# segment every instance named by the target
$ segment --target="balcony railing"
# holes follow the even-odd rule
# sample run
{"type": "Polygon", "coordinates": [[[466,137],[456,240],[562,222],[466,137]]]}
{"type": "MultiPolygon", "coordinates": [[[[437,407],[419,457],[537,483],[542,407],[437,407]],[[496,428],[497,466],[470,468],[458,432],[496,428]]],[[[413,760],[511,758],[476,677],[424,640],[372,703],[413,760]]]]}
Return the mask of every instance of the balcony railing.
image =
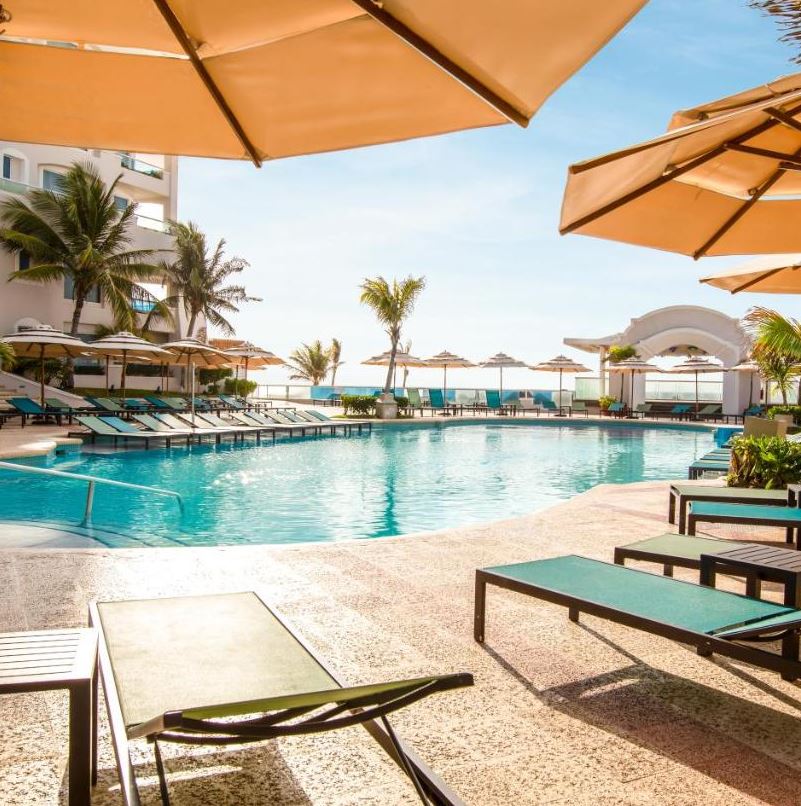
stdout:
{"type": "Polygon", "coordinates": [[[157,179],[164,179],[164,171],[162,168],[146,162],[123,152],[119,152],[120,160],[122,167],[157,179]]]}

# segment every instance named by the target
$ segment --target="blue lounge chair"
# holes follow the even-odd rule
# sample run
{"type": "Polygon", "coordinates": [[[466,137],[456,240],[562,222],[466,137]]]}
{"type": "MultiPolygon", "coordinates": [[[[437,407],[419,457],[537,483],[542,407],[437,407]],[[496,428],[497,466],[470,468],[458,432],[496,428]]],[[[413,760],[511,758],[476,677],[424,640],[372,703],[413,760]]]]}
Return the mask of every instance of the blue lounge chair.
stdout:
{"type": "Polygon", "coordinates": [[[551,399],[543,398],[540,402],[541,410],[550,413],[562,414],[561,408],[551,399]]]}
{"type": "Polygon", "coordinates": [[[680,420],[686,417],[689,418],[692,408],[690,404],[677,404],[672,407],[668,413],[671,418],[679,419],[680,420]]]}
{"type": "Polygon", "coordinates": [[[610,404],[607,410],[608,414],[612,416],[620,418],[624,416],[626,409],[626,405],[622,402],[617,401],[610,404]]]}
{"type": "MultiPolygon", "coordinates": [[[[143,441],[147,450],[150,446],[150,443],[155,440],[164,442],[170,448],[173,435],[151,431],[143,431],[131,423],[114,416],[104,417],[89,415],[79,415],[75,417],[79,423],[88,429],[93,444],[97,437],[111,438],[115,447],[119,439],[126,442],[133,441],[143,441]]],[[[75,432],[69,436],[86,437],[86,433],[75,432]]],[[[174,437],[181,437],[187,435],[177,434],[174,437]]]]}
{"type": "Polygon", "coordinates": [[[29,418],[38,418],[43,420],[49,417],[54,417],[58,425],[61,425],[61,417],[60,413],[51,411],[43,407],[35,401],[26,397],[11,397],[7,402],[17,410],[21,416],[22,427],[25,426],[29,418]]]}
{"type": "Polygon", "coordinates": [[[687,514],[687,534],[695,536],[698,523],[717,523],[740,524],[756,526],[773,526],[785,529],[785,539],[787,543],[795,542],[797,547],[801,547],[801,540],[797,539],[801,532],[801,508],[793,506],[776,506],[761,504],[729,503],[719,502],[696,501],[688,503],[687,514]]]}

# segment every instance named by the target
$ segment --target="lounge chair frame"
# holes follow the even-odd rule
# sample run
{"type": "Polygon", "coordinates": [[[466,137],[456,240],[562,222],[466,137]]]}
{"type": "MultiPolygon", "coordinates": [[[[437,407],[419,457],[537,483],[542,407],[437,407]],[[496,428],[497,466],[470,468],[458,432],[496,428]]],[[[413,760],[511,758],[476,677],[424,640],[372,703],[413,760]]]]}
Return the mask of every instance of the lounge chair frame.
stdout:
{"type": "MultiPolygon", "coordinates": [[[[124,806],[141,806],[129,741],[135,738],[146,738],[153,743],[161,796],[165,806],[170,806],[165,771],[158,745],[159,740],[192,745],[214,745],[241,744],[285,736],[310,734],[358,724],[362,725],[411,780],[422,802],[431,806],[465,806],[462,800],[395,732],[387,719],[387,714],[423,698],[431,693],[472,685],[473,679],[471,674],[452,674],[401,692],[393,701],[361,704],[357,701],[331,708],[328,712],[295,725],[282,724],[314,709],[288,709],[254,720],[228,722],[188,719],[179,712],[169,712],[130,731],[126,728],[99,610],[96,601],[89,602],[89,624],[98,631],[98,665],[105,698],[112,742],[115,754],[124,806]],[[339,716],[349,711],[350,716],[339,716]]],[[[262,604],[341,688],[348,687],[315,652],[299,630],[276,607],[267,605],[264,597],[255,593],[262,604]]]]}
{"type": "MultiPolygon", "coordinates": [[[[780,673],[783,679],[791,681],[801,677],[801,662],[797,657],[788,657],[750,646],[745,646],[731,640],[650,619],[627,611],[584,599],[539,585],[505,576],[487,569],[477,569],[475,579],[474,640],[484,644],[486,623],[486,590],[488,585],[492,585],[568,608],[569,620],[578,623],[581,612],[695,647],[699,655],[707,657],[715,653],[780,673]]],[[[767,635],[757,630],[753,636],[744,630],[735,638],[739,641],[751,639],[756,642],[782,639],[783,652],[786,643],[783,639],[790,634],[799,632],[801,624],[791,629],[777,630],[767,635]]],[[[693,583],[675,580],[675,584],[693,585],[693,583]]],[[[633,573],[649,573],[629,569],[633,573]]]]}
{"type": "Polygon", "coordinates": [[[738,494],[735,488],[723,488],[733,491],[731,495],[721,496],[717,487],[699,485],[689,492],[687,484],[671,484],[669,491],[668,518],[669,524],[676,524],[676,516],[678,512],[678,532],[684,534],[686,529],[687,511],[688,504],[693,501],[709,501],[713,502],[724,501],[728,503],[758,503],[762,505],[772,505],[783,506],[788,504],[788,495],[778,496],[774,495],[775,491],[759,491],[749,488],[743,488],[743,494],[738,494]],[[765,497],[760,496],[758,492],[763,493],[765,497]]]}

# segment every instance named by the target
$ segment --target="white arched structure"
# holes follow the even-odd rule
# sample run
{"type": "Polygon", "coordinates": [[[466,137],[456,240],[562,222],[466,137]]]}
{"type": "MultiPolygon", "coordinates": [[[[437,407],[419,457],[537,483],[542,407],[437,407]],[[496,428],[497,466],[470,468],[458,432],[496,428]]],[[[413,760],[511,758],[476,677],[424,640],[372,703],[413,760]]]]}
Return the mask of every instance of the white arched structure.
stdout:
{"type": "MultiPolygon", "coordinates": [[[[641,359],[648,360],[660,356],[698,354],[706,355],[719,359],[724,367],[732,367],[745,359],[749,351],[749,340],[739,320],[712,309],[690,305],[660,308],[633,319],[623,332],[595,339],[565,338],[565,344],[586,351],[600,354],[602,394],[606,388],[604,376],[606,352],[611,345],[633,345],[641,359]]],[[[723,412],[730,414],[740,414],[748,405],[753,374],[747,372],[724,373],[723,390],[723,412]]],[[[632,400],[628,384],[624,384],[624,400],[633,407],[645,400],[645,375],[635,376],[632,400]]]]}

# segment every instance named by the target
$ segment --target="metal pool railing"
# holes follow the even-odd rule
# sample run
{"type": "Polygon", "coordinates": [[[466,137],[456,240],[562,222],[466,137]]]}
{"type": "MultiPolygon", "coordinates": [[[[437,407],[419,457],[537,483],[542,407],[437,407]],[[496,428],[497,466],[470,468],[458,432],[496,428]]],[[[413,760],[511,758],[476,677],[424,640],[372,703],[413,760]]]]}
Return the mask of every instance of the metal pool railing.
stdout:
{"type": "Polygon", "coordinates": [[[84,523],[90,520],[93,506],[95,485],[98,484],[138,490],[148,492],[152,494],[176,498],[180,513],[184,515],[184,504],[183,497],[177,492],[159,488],[79,474],[0,461],[0,469],[32,474],[54,476],[72,480],[88,482],[87,493],[84,512],[84,523]]]}

